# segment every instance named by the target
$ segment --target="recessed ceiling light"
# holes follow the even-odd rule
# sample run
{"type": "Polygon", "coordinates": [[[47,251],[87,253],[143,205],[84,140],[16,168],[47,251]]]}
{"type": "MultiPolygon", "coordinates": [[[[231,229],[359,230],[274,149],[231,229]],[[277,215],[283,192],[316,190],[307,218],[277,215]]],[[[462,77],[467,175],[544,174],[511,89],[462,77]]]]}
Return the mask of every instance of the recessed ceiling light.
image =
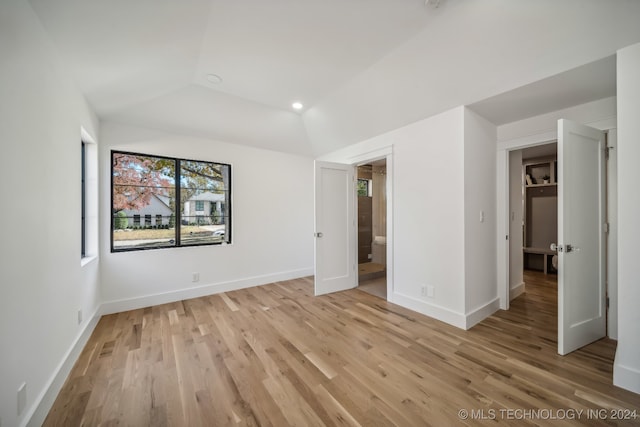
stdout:
{"type": "Polygon", "coordinates": [[[303,108],[303,104],[300,102],[293,102],[292,104],[292,108],[296,110],[301,110],[303,108]]]}
{"type": "Polygon", "coordinates": [[[215,84],[219,84],[223,81],[221,77],[215,74],[207,74],[206,78],[209,83],[215,84]]]}

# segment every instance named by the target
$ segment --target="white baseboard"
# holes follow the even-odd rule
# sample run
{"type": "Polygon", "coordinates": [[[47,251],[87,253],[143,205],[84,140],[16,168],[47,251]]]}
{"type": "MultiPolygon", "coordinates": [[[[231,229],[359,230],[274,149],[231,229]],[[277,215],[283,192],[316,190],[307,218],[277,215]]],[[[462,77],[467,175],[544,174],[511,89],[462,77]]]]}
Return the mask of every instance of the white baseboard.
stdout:
{"type": "Polygon", "coordinates": [[[469,329],[486,318],[494,313],[499,309],[499,305],[500,301],[498,297],[495,297],[494,299],[479,307],[468,313],[465,317],[465,325],[464,329],[468,330],[469,329]]]}
{"type": "Polygon", "coordinates": [[[444,307],[410,296],[395,292],[393,293],[393,303],[394,303],[417,312],[436,319],[462,329],[465,329],[466,320],[464,315],[444,307]]]}
{"type": "Polygon", "coordinates": [[[521,282],[521,283],[515,286],[510,288],[510,301],[516,298],[525,292],[525,282],[521,282]]]}
{"type": "Polygon", "coordinates": [[[84,326],[56,369],[45,387],[42,391],[36,398],[32,406],[23,419],[20,427],[31,426],[41,426],[45,419],[80,354],[94,330],[101,316],[99,312],[101,307],[97,307],[94,313],[84,326]]]}
{"type": "Polygon", "coordinates": [[[395,292],[392,299],[394,303],[462,329],[468,330],[475,325],[498,310],[500,301],[497,297],[483,305],[466,314],[459,313],[447,308],[410,296],[395,292]]]}
{"type": "Polygon", "coordinates": [[[309,268],[247,278],[231,281],[205,285],[161,293],[125,299],[102,302],[100,314],[104,315],[109,314],[163,304],[225,292],[263,285],[276,282],[289,280],[313,275],[313,268],[309,268]]]}
{"type": "Polygon", "coordinates": [[[640,394],[640,370],[619,364],[617,361],[614,363],[613,376],[613,384],[618,387],[640,394]]]}

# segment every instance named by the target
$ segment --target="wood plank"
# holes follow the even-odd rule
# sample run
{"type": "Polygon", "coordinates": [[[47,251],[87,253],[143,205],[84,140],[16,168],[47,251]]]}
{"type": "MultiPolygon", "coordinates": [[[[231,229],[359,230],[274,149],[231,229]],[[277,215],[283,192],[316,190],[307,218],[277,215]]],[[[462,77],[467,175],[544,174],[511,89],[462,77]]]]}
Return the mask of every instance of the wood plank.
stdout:
{"type": "Polygon", "coordinates": [[[336,426],[483,425],[485,421],[458,418],[458,410],[493,412],[504,425],[547,425],[549,420],[500,418],[501,411],[531,409],[584,411],[624,409],[637,412],[639,418],[628,420],[562,419],[553,425],[638,425],[640,421],[640,396],[612,386],[612,368],[616,343],[606,338],[566,356],[556,355],[557,287],[554,276],[526,272],[526,293],[511,302],[510,311],[499,311],[470,330],[461,330],[356,290],[314,297],[312,278],[303,278],[104,316],[98,324],[54,403],[43,425],[103,425],[204,426],[213,425],[260,426],[315,425],[336,426]]]}

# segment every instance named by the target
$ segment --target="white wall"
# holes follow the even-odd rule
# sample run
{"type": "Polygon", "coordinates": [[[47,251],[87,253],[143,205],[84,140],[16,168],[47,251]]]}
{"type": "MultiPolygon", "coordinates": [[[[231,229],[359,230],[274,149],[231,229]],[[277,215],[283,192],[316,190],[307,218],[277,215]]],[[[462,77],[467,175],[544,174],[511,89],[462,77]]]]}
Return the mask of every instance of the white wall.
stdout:
{"type": "Polygon", "coordinates": [[[393,147],[393,174],[391,178],[393,195],[393,292],[390,301],[462,328],[468,328],[487,312],[485,307],[495,308],[492,303],[496,296],[495,275],[495,192],[495,127],[463,107],[459,107],[323,156],[321,160],[350,163],[362,156],[385,147],[393,147]],[[423,286],[434,286],[434,297],[422,296],[423,286]],[[480,248],[481,254],[466,254],[465,241],[475,250],[480,248]],[[485,223],[479,223],[479,210],[485,210],[485,223]],[[469,292],[469,308],[465,294],[465,285],[469,292]],[[479,163],[471,162],[478,155],[479,163]]]}
{"type": "Polygon", "coordinates": [[[109,227],[102,227],[102,291],[105,312],[117,311],[255,285],[313,274],[313,160],[309,157],[281,153],[232,144],[177,135],[111,123],[101,125],[101,186],[102,194],[101,219],[103,224],[109,224],[110,206],[110,149],[121,150],[227,163],[232,164],[232,245],[189,247],[117,253],[110,253],[109,227]],[[191,281],[193,272],[200,273],[200,281],[196,284],[191,281]]]}
{"type": "Polygon", "coordinates": [[[81,197],[80,166],[81,126],[97,137],[97,121],[80,93],[68,78],[36,17],[25,0],[3,0],[0,22],[0,118],[0,135],[3,163],[0,169],[0,199],[2,203],[0,218],[3,228],[0,248],[0,425],[16,426],[26,423],[35,410],[32,424],[40,425],[86,338],[83,331],[92,329],[95,312],[99,303],[99,269],[97,258],[81,267],[80,236],[81,197]],[[27,385],[25,409],[17,415],[17,390],[24,381],[27,385]],[[84,321],[78,325],[77,310],[82,310],[84,321]]]}
{"type": "Polygon", "coordinates": [[[460,317],[464,315],[464,174],[463,109],[459,108],[391,132],[390,139],[394,145],[394,174],[393,178],[394,206],[393,226],[394,232],[394,301],[438,318],[448,315],[440,312],[450,310],[460,317]],[[421,296],[422,286],[434,286],[434,298],[421,296]]]}
{"type": "Polygon", "coordinates": [[[638,162],[640,155],[640,82],[640,43],[617,52],[617,86],[618,130],[617,140],[618,192],[618,325],[618,344],[614,368],[614,384],[640,394],[640,335],[637,330],[640,323],[640,311],[637,306],[640,298],[640,250],[638,243],[640,232],[640,191],[638,191],[638,162]]]}
{"type": "Polygon", "coordinates": [[[508,216],[509,225],[509,298],[514,299],[524,291],[523,270],[523,198],[522,175],[522,150],[516,150],[509,153],[509,218],[508,216]]]}
{"type": "Polygon", "coordinates": [[[467,317],[467,328],[471,326],[497,310],[498,306],[496,276],[496,243],[495,239],[496,227],[496,158],[495,154],[496,126],[466,107],[464,113],[464,214],[465,292],[465,313],[467,317]]]}

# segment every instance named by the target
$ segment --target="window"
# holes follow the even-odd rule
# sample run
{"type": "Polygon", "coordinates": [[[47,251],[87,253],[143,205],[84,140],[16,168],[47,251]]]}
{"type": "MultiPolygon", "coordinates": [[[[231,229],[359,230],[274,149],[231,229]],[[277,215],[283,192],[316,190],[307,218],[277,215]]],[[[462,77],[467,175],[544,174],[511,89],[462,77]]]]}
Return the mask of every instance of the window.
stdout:
{"type": "Polygon", "coordinates": [[[360,179],[360,177],[357,181],[357,195],[366,197],[371,195],[370,192],[370,180],[366,179],[360,179]]]}
{"type": "Polygon", "coordinates": [[[84,141],[81,141],[81,256],[82,258],[86,257],[87,253],[87,249],[86,226],[86,146],[84,141]]]}
{"type": "Polygon", "coordinates": [[[98,161],[98,153],[97,144],[90,134],[82,127],[80,127],[79,161],[80,177],[80,239],[78,251],[80,252],[80,262],[82,266],[94,259],[98,256],[98,161]]]}
{"type": "Polygon", "coordinates": [[[112,151],[112,252],[147,249],[202,245],[213,245],[231,242],[231,165],[212,162],[180,159],[136,153],[112,151]],[[203,215],[206,202],[211,206],[221,206],[220,210],[213,209],[210,214],[203,215]],[[145,225],[140,228],[140,219],[144,214],[145,225]],[[152,218],[155,218],[155,226],[151,228],[152,218]]]}

